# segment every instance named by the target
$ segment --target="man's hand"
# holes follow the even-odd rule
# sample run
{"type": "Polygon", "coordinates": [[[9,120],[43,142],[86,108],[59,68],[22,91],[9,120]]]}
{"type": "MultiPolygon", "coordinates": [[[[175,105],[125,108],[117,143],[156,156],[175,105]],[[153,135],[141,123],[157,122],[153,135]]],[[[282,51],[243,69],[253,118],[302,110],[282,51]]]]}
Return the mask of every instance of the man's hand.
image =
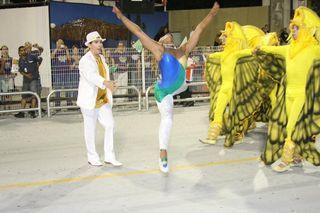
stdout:
{"type": "Polygon", "coordinates": [[[32,79],[32,74],[30,73],[20,72],[20,74],[21,74],[25,77],[30,79],[31,81],[32,79]]]}
{"type": "Polygon", "coordinates": [[[111,92],[112,92],[116,91],[117,87],[116,83],[114,82],[116,81],[109,81],[105,80],[104,83],[105,87],[111,90],[111,92]]]}
{"type": "Polygon", "coordinates": [[[27,76],[26,77],[30,79],[32,79],[32,75],[33,74],[29,73],[25,75],[27,76]]]}

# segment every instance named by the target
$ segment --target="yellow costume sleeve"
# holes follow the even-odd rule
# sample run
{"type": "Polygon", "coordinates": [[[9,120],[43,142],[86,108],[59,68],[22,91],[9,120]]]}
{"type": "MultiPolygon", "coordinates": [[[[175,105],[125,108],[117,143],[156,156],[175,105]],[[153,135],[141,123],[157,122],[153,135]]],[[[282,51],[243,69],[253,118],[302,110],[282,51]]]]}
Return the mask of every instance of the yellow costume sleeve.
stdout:
{"type": "Polygon", "coordinates": [[[247,56],[251,56],[252,54],[252,50],[250,49],[242,49],[244,50],[237,51],[236,56],[238,58],[246,57],[247,56]]]}
{"type": "Polygon", "coordinates": [[[284,57],[286,56],[287,52],[287,50],[288,46],[286,45],[284,46],[264,46],[260,47],[260,50],[267,53],[273,54],[280,55],[284,57]]]}

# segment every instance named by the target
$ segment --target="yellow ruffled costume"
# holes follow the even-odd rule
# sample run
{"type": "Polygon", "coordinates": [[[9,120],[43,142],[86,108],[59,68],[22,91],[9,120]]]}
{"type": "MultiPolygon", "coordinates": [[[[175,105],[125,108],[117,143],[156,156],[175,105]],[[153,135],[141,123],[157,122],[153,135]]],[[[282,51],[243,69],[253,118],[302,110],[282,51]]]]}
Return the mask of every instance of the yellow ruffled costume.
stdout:
{"type": "Polygon", "coordinates": [[[289,45],[278,47],[261,47],[261,51],[257,51],[257,57],[262,67],[277,80],[281,83],[277,95],[277,101],[269,119],[268,140],[263,154],[262,159],[266,164],[270,164],[281,158],[282,162],[277,166],[273,170],[280,172],[288,170],[292,165],[301,159],[301,157],[315,165],[320,165],[320,155],[315,146],[315,136],[320,133],[320,45],[316,39],[320,25],[320,19],[313,11],[305,7],[300,7],[295,10],[295,14],[290,26],[291,32],[294,26],[299,26],[299,31],[297,39],[292,39],[289,45]]]}
{"type": "Polygon", "coordinates": [[[262,72],[256,60],[252,55],[252,51],[258,46],[263,45],[278,45],[278,40],[276,34],[272,33],[266,35],[257,27],[249,25],[241,27],[236,22],[227,22],[225,31],[223,31],[227,38],[225,47],[223,52],[210,54],[206,64],[206,79],[210,92],[210,114],[209,112],[210,125],[207,138],[199,141],[208,144],[215,144],[217,136],[219,135],[222,128],[226,138],[224,143],[225,147],[231,147],[237,141],[241,140],[255,118],[255,114],[259,109],[266,98],[264,94],[269,94],[272,88],[265,92],[265,86],[271,80],[266,77],[262,77],[262,72]]]}
{"type": "MultiPolygon", "coordinates": [[[[210,92],[210,111],[209,113],[210,125],[207,138],[199,141],[208,144],[215,144],[218,137],[223,127],[227,136],[225,144],[228,147],[233,145],[237,133],[242,132],[242,121],[251,113],[246,110],[241,103],[245,103],[248,98],[256,92],[257,87],[254,82],[257,82],[257,77],[258,63],[252,63],[251,51],[247,52],[247,40],[239,24],[235,22],[227,22],[222,35],[226,37],[226,43],[222,52],[210,54],[206,63],[206,79],[210,92]],[[229,120],[232,119],[237,115],[238,116],[235,120],[240,122],[236,124],[229,120]],[[236,84],[234,80],[236,78],[243,83],[241,84],[236,84]],[[227,111],[227,105],[230,105],[227,111]]],[[[260,100],[252,100],[252,106],[254,109],[256,104],[260,100]]]]}

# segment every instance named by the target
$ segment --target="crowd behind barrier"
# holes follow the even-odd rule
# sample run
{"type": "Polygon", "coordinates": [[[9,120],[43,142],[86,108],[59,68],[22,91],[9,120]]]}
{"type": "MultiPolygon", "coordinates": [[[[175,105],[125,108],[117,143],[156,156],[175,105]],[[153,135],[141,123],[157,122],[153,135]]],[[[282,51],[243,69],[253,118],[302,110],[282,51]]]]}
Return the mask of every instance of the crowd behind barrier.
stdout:
{"type": "MultiPolygon", "coordinates": [[[[109,66],[110,78],[116,81],[118,86],[123,88],[117,90],[114,95],[114,99],[115,105],[129,106],[131,101],[137,104],[140,110],[146,104],[138,98],[144,97],[148,88],[153,86],[160,77],[157,63],[151,53],[145,49],[140,52],[133,48],[125,47],[120,41],[116,48],[105,48],[102,52],[109,66]],[[135,89],[129,88],[134,87],[135,89]],[[136,89],[140,92],[135,91],[136,89]]],[[[40,106],[43,112],[48,109],[59,111],[62,109],[67,109],[71,110],[76,109],[77,88],[79,81],[79,72],[78,67],[80,58],[85,54],[87,50],[76,46],[69,48],[65,46],[62,40],[58,40],[55,49],[51,49],[51,80],[50,97],[39,93],[41,101],[40,106]]],[[[187,82],[203,82],[204,66],[206,58],[210,53],[218,51],[220,47],[216,46],[197,47],[190,55],[188,60],[187,77],[187,82]]],[[[0,105],[0,116],[6,113],[24,111],[21,105],[21,95],[16,93],[9,93],[5,96],[0,96],[1,100],[0,105]]],[[[6,81],[8,89],[1,88],[1,92],[18,92],[23,89],[15,86],[14,82],[15,76],[19,75],[19,66],[15,60],[14,64],[11,57],[10,65],[6,62],[1,62],[2,65],[7,63],[8,68],[5,75],[0,75],[0,82],[6,81]]],[[[194,94],[208,96],[208,91],[205,84],[190,87],[188,91],[190,95],[194,94]]],[[[150,92],[149,96],[154,95],[150,92]]],[[[30,105],[28,105],[28,99],[26,108],[30,105]]]]}

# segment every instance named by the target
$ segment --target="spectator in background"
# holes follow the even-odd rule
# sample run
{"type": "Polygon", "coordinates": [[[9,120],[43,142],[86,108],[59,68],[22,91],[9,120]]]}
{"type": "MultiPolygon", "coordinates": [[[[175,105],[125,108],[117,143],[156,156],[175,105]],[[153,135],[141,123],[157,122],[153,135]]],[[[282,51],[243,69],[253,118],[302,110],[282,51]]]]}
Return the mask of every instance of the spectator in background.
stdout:
{"type": "Polygon", "coordinates": [[[145,77],[146,89],[152,85],[156,80],[156,77],[152,71],[152,53],[148,50],[144,48],[144,57],[145,63],[144,61],[145,69],[145,77]]]}
{"type": "MultiPolygon", "coordinates": [[[[63,89],[65,86],[67,82],[67,74],[69,71],[70,60],[70,55],[67,47],[62,39],[58,39],[56,43],[56,47],[52,52],[51,56],[52,66],[52,88],[55,89],[63,89]]],[[[56,99],[55,104],[56,106],[60,106],[60,96],[60,92],[56,92],[56,99]]]]}
{"type": "Polygon", "coordinates": [[[113,80],[114,80],[114,78],[113,74],[116,70],[116,66],[113,64],[113,60],[112,58],[110,49],[106,49],[102,47],[102,54],[105,58],[106,63],[109,65],[110,79],[113,80]]]}
{"type": "Polygon", "coordinates": [[[220,32],[218,33],[217,33],[214,41],[214,45],[212,46],[221,46],[222,44],[220,37],[222,33],[220,32]]]}
{"type": "MultiPolygon", "coordinates": [[[[70,68],[68,73],[67,74],[67,81],[68,81],[65,88],[67,88],[74,89],[78,87],[79,79],[79,62],[81,57],[79,53],[79,49],[77,45],[73,45],[71,50],[72,52],[70,59],[70,68]]],[[[66,92],[67,101],[67,105],[70,106],[72,106],[73,105],[72,100],[76,98],[77,96],[77,92],[75,91],[73,92],[66,92]]]]}
{"type": "Polygon", "coordinates": [[[269,33],[270,29],[269,31],[269,26],[270,25],[266,24],[260,29],[264,32],[267,33],[269,33]]]}
{"type": "MultiPolygon", "coordinates": [[[[5,62],[2,60],[0,60],[0,92],[4,92],[6,90],[4,72],[4,66],[5,62]]],[[[1,96],[0,103],[2,105],[5,99],[3,96],[1,96]]]]}
{"type": "MultiPolygon", "coordinates": [[[[43,48],[36,43],[32,45],[32,48],[30,54],[35,55],[33,56],[38,57],[38,68],[39,68],[43,60],[43,57],[42,59],[41,55],[43,51],[43,48]]],[[[41,77],[39,72],[38,86],[39,87],[37,87],[39,91],[38,92],[38,93],[41,99],[41,92],[42,90],[41,77]]]]}
{"type": "MultiPolygon", "coordinates": [[[[142,84],[140,82],[141,78],[141,53],[138,52],[135,48],[128,48],[130,56],[129,64],[128,83],[130,85],[132,85],[137,86],[142,84]]],[[[132,41],[131,46],[134,44],[134,41],[132,41]]],[[[134,92],[130,90],[129,92],[134,92]]]]}
{"type": "Polygon", "coordinates": [[[112,60],[110,50],[103,48],[102,53],[104,55],[106,62],[109,66],[112,64],[112,60]]]}
{"type": "Polygon", "coordinates": [[[289,35],[287,31],[287,28],[283,28],[280,32],[280,45],[284,45],[288,43],[287,38],[288,40],[289,35]]]}
{"type": "MultiPolygon", "coordinates": [[[[14,80],[15,74],[11,73],[13,58],[9,56],[9,48],[5,45],[3,45],[0,50],[1,50],[1,62],[0,62],[2,65],[0,71],[0,90],[3,92],[13,92],[15,87],[14,84],[14,80]]],[[[1,101],[2,101],[4,105],[6,105],[8,101],[11,101],[11,96],[1,96],[1,101]]],[[[7,106],[5,106],[5,108],[6,110],[7,106]]]]}
{"type": "MultiPolygon", "coordinates": [[[[40,65],[42,60],[41,60],[37,54],[32,54],[30,46],[27,42],[25,46],[20,46],[18,50],[20,58],[19,59],[19,71],[23,76],[23,84],[22,91],[30,91],[36,93],[40,96],[39,91],[40,91],[39,86],[39,81],[40,77],[39,72],[39,65],[40,65]]],[[[31,98],[31,107],[34,108],[37,106],[37,100],[35,96],[26,95],[22,95],[21,105],[23,109],[26,108],[26,104],[29,99],[31,98]]],[[[15,115],[15,117],[20,118],[26,117],[25,116],[24,112],[19,112],[19,113],[15,115]]],[[[35,118],[36,116],[34,111],[31,111],[30,114],[32,118],[35,118]]]]}
{"type": "MultiPolygon", "coordinates": [[[[206,57],[208,53],[207,48],[197,47],[199,48],[196,48],[191,52],[189,57],[192,59],[192,64],[193,70],[192,68],[193,77],[194,81],[204,81],[202,75],[204,74],[205,64],[206,57]]],[[[191,88],[193,92],[199,92],[206,91],[208,87],[204,86],[195,86],[191,88]]]]}
{"type": "MultiPolygon", "coordinates": [[[[116,67],[116,69],[114,73],[113,72],[114,79],[117,83],[118,86],[128,86],[128,81],[129,55],[126,51],[126,49],[124,45],[124,42],[120,41],[119,41],[118,45],[114,52],[111,56],[112,56],[113,63],[116,67]]],[[[127,95],[128,91],[125,89],[118,89],[115,93],[115,95],[127,95]]],[[[124,101],[127,99],[125,98],[119,98],[119,101],[124,101]]]]}

